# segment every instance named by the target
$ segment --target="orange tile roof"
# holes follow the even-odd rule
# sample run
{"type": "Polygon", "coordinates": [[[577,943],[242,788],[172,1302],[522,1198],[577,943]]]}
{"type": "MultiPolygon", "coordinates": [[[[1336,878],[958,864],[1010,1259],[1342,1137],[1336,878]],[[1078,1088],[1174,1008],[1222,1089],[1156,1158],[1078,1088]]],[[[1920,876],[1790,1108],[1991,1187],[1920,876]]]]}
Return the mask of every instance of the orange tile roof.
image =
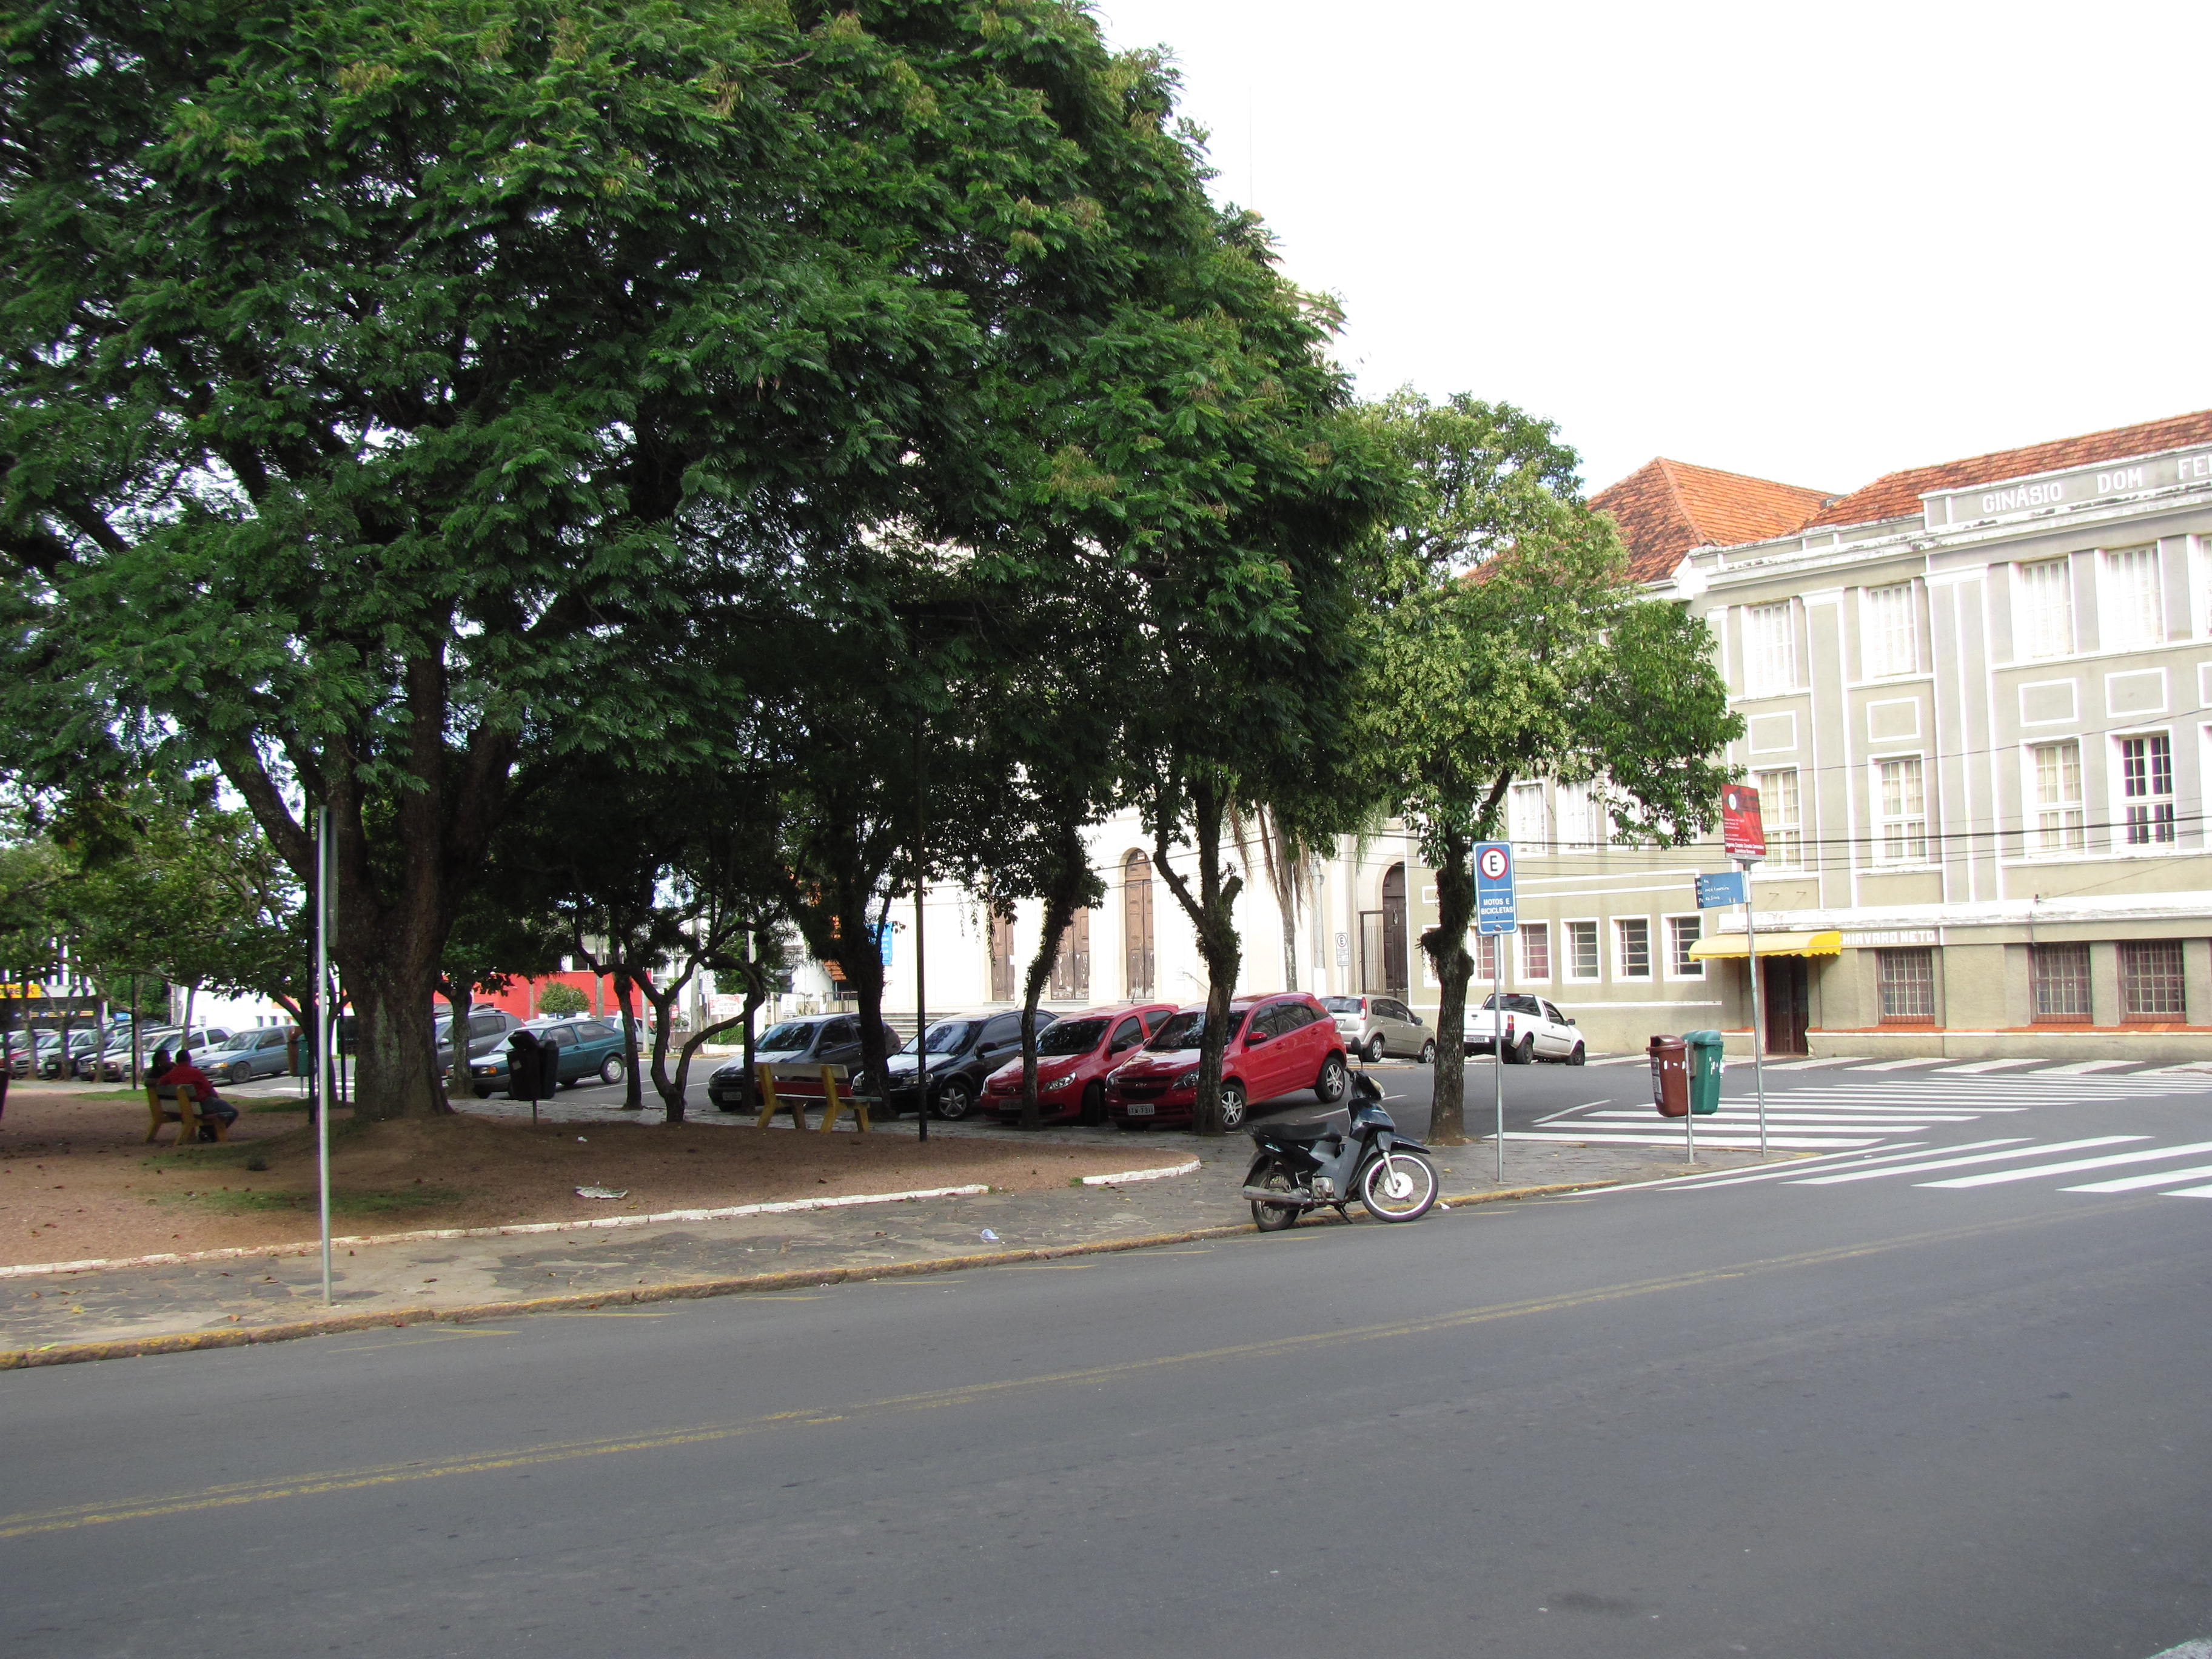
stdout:
{"type": "Polygon", "coordinates": [[[1799,527],[1804,528],[1862,524],[1922,515],[1921,495],[1925,492],[1959,489],[2212,441],[2212,410],[2041,444],[1892,473],[1854,492],[1826,502],[1799,527]]]}
{"type": "Polygon", "coordinates": [[[1705,545],[1728,546],[1768,538],[1794,531],[1834,497],[1829,493],[1659,458],[1591,497],[1591,505],[1612,514],[1631,554],[1631,577],[1640,581],[1664,579],[1690,549],[1705,545]]]}

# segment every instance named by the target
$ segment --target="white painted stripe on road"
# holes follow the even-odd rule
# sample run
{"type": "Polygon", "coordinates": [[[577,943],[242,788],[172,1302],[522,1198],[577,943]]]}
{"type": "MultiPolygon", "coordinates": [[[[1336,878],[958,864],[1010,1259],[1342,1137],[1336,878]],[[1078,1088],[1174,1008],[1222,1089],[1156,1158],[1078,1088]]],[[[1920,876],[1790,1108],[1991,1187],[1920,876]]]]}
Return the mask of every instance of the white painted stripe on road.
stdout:
{"type": "MultiPolygon", "coordinates": [[[[1678,1147],[1685,1143],[1681,1133],[1638,1134],[1624,1133],[1547,1133],[1508,1131],[1506,1139],[1543,1142],[1662,1146],[1678,1147]]],[[[1770,1147],[1806,1149],[1843,1146],[1864,1146],[1879,1143],[1880,1135],[1855,1139],[1769,1136],[1770,1147]]],[[[1741,1131],[1723,1134],[1711,1134],[1700,1128],[1698,1144],[1716,1149],[1758,1150],[1758,1137],[1741,1131]]]]}
{"type": "Polygon", "coordinates": [[[2040,1077],[2077,1076],[2110,1071],[2140,1063],[2122,1060],[2100,1060],[2049,1066],[2035,1075],[2040,1077]]]}
{"type": "MultiPolygon", "coordinates": [[[[1796,1113],[1770,1109],[1766,1115],[1769,1122],[1802,1127],[1828,1126],[1854,1126],[1871,1129],[1919,1129],[1937,1122],[1971,1122],[1978,1120],[1970,1115],[1870,1114],[1796,1113]]],[[[1650,1122],[1654,1114],[1648,1109],[1641,1111],[1627,1110],[1591,1114],[1585,1121],[1611,1123],[1631,1121],[1650,1122]]],[[[1701,1121],[1729,1125],[1757,1123],[1756,1112],[1726,1110],[1701,1118],[1701,1121]]]]}
{"type": "Polygon", "coordinates": [[[1913,1067],[1936,1066],[1942,1063],[1942,1057],[1873,1061],[1858,1066],[1854,1069],[1863,1072],[1887,1072],[1913,1067]]]}
{"type": "Polygon", "coordinates": [[[2022,1170],[1988,1172],[1975,1176],[1917,1184],[1936,1188],[1964,1188],[2075,1172],[2104,1167],[2212,1152],[2212,1141],[2172,1147],[2154,1148],[2086,1159],[2078,1159],[2022,1170]]]}
{"type": "Polygon", "coordinates": [[[1584,1062],[1586,1066],[1616,1066],[1644,1062],[1649,1057],[1644,1054],[1625,1054],[1626,1055],[1588,1056],[1584,1062]]]}
{"type": "Polygon", "coordinates": [[[1949,1075],[1987,1073],[2008,1068],[2039,1064],[2039,1060],[2033,1058],[2006,1058],[1984,1060],[1947,1066],[1936,1075],[1949,1075]]]}
{"type": "Polygon", "coordinates": [[[2162,1195],[2207,1198],[2212,1198],[2212,1184],[2203,1187],[2184,1189],[2162,1195]]]}
{"type": "MultiPolygon", "coordinates": [[[[1776,1180],[1793,1180],[1802,1183],[1807,1167],[1817,1164],[1831,1170],[1838,1166],[1836,1160],[1851,1160],[1839,1167],[1849,1170],[1928,1158],[1935,1149],[1924,1147],[1871,1155],[1856,1152],[1838,1152],[1820,1158],[1791,1161],[1788,1165],[1751,1171],[1722,1171],[1703,1176],[1673,1177],[1665,1182],[1640,1184],[1684,1185],[1694,1182],[1701,1187],[1717,1187],[1776,1180]]],[[[1954,1152],[2017,1144],[2012,1138],[1972,1143],[1943,1150],[1954,1152]]]]}
{"type": "Polygon", "coordinates": [[[2212,1177],[2212,1165],[2126,1176],[2106,1181],[2067,1187],[2063,1191],[2089,1193],[2106,1193],[2124,1192],[2170,1184],[2176,1182],[2212,1177]]]}
{"type": "Polygon", "coordinates": [[[1848,1172],[1808,1178],[1801,1184],[1829,1184],[1891,1175],[1907,1175],[2022,1157],[2036,1157],[2052,1152],[2067,1152],[2144,1140],[2150,1137],[2143,1135],[2120,1135],[2022,1147],[2014,1152],[1986,1153],[1971,1157],[1954,1158],[1863,1172],[1848,1172]]]}

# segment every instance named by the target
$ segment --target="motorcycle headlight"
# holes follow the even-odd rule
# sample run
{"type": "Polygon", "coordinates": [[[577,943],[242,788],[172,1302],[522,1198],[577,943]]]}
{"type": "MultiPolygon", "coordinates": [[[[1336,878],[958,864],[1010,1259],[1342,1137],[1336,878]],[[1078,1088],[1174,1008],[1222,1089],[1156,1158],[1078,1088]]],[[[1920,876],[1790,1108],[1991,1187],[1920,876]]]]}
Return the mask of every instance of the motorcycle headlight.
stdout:
{"type": "Polygon", "coordinates": [[[1040,1087],[1041,1092],[1054,1092],[1065,1091],[1072,1085],[1075,1080],[1072,1075],[1042,1084],[1040,1087]]]}
{"type": "Polygon", "coordinates": [[[1176,1077],[1170,1086],[1176,1089],[1196,1087],[1199,1079],[1199,1068],[1192,1067],[1176,1077]]]}

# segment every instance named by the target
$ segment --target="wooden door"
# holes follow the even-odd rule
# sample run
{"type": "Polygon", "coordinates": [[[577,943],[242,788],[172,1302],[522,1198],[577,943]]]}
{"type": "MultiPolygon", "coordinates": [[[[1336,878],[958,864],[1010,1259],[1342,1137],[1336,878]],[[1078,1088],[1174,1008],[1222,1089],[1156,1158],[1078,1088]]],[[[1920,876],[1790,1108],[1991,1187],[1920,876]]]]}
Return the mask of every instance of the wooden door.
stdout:
{"type": "Polygon", "coordinates": [[[1088,1000],[1090,994],[1090,911],[1087,908],[1075,912],[1062,938],[1050,982],[1050,996],[1056,1000],[1088,1000]]]}
{"type": "Polygon", "coordinates": [[[1807,961],[1802,957],[1768,957],[1760,962],[1767,1054],[1801,1055],[1808,1053],[1808,1035],[1809,1022],[1809,974],[1807,961]]]}
{"type": "Polygon", "coordinates": [[[1125,950],[1125,981],[1127,997],[1133,1000],[1150,999],[1154,995],[1155,967],[1152,868],[1148,857],[1140,851],[1132,851],[1124,861],[1123,878],[1125,950]]]}
{"type": "Polygon", "coordinates": [[[1409,993],[1408,925],[1405,865],[1398,864],[1385,873],[1382,887],[1382,957],[1386,983],[1379,988],[1394,996],[1404,996],[1409,993]]]}

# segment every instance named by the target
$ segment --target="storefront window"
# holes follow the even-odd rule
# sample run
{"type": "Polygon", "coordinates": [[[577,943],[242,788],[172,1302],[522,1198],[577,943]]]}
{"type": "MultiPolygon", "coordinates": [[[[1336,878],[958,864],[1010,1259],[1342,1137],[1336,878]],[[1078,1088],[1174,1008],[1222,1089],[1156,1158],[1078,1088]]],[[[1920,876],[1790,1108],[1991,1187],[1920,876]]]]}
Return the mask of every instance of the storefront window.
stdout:
{"type": "Polygon", "coordinates": [[[1935,1018],[1931,949],[1923,948],[1884,949],[1878,951],[1881,994],[1881,1021],[1884,1024],[1930,1024],[1935,1018]]]}

